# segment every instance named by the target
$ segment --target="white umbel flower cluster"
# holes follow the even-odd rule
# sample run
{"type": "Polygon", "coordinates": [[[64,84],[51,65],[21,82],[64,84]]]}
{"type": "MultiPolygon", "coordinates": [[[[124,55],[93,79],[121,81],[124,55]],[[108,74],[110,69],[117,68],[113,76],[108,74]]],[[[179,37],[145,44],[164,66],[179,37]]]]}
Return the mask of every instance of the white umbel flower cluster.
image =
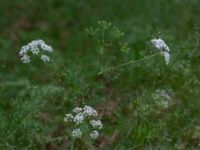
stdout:
{"type": "Polygon", "coordinates": [[[72,132],[72,137],[77,138],[81,138],[82,134],[81,130],[78,128],[79,129],[74,129],[72,132]]]}
{"type": "Polygon", "coordinates": [[[82,112],[82,108],[78,107],[77,107],[73,109],[73,112],[76,113],[81,113],[82,112]]]}
{"type": "Polygon", "coordinates": [[[65,122],[72,122],[73,120],[73,115],[71,114],[65,114],[64,121],[65,122]]]}
{"type": "MultiPolygon", "coordinates": [[[[29,55],[30,55],[31,52],[34,55],[39,55],[42,50],[44,53],[49,52],[47,53],[52,53],[53,51],[52,47],[48,45],[42,40],[38,39],[40,40],[35,40],[31,42],[24,46],[23,45],[19,53],[20,58],[21,56],[21,61],[24,63],[29,63],[31,60],[29,55]]],[[[46,55],[42,54],[40,58],[41,58],[41,60],[45,62],[49,62],[50,61],[50,57],[46,55]]]]}
{"type": "Polygon", "coordinates": [[[162,89],[158,89],[154,91],[156,92],[153,94],[153,98],[156,100],[156,104],[157,104],[162,107],[164,108],[168,108],[172,100],[171,96],[172,94],[172,93],[171,89],[165,89],[167,90],[162,89]]]}
{"type": "Polygon", "coordinates": [[[91,132],[90,137],[93,139],[97,139],[99,135],[99,132],[96,130],[95,130],[91,132]]]}
{"type": "Polygon", "coordinates": [[[90,123],[93,128],[102,129],[103,126],[101,121],[99,120],[91,120],[90,123]]]}
{"type": "Polygon", "coordinates": [[[79,113],[75,115],[73,121],[74,119],[74,123],[78,124],[77,125],[82,123],[84,119],[84,117],[83,113],[79,113]]]}
{"type": "Polygon", "coordinates": [[[83,109],[84,110],[83,113],[85,117],[97,117],[97,115],[98,115],[96,110],[95,110],[91,107],[86,105],[83,109]]]}
{"type": "Polygon", "coordinates": [[[159,39],[152,39],[151,42],[156,48],[160,50],[162,55],[164,56],[166,65],[168,65],[170,61],[170,50],[168,46],[162,39],[158,38],[159,39]]]}
{"type": "Polygon", "coordinates": [[[41,60],[43,60],[45,62],[49,62],[50,61],[50,57],[46,55],[41,55],[41,60]]]}
{"type": "Polygon", "coordinates": [[[72,137],[77,138],[81,138],[82,134],[81,127],[83,124],[89,126],[87,127],[93,129],[89,135],[92,139],[97,139],[99,135],[98,129],[99,130],[101,130],[103,126],[102,122],[97,118],[98,116],[98,115],[97,111],[90,106],[85,105],[84,107],[76,107],[71,111],[74,113],[65,114],[64,121],[68,123],[73,123],[76,128],[72,132],[72,137]],[[77,128],[78,126],[79,128],[77,128]]]}

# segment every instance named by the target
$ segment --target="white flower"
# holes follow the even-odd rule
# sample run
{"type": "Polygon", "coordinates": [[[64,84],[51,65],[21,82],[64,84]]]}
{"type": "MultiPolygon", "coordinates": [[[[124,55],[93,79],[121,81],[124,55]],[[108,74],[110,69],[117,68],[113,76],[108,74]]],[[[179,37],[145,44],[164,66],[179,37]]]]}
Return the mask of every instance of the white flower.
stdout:
{"type": "Polygon", "coordinates": [[[170,61],[170,53],[165,51],[164,54],[166,64],[168,65],[170,61]]]}
{"type": "Polygon", "coordinates": [[[81,130],[78,128],[79,129],[74,129],[72,132],[72,137],[77,138],[81,138],[82,134],[81,130]]]}
{"type": "MultiPolygon", "coordinates": [[[[41,50],[48,52],[53,52],[53,51],[52,47],[46,44],[45,43],[44,41],[39,39],[40,40],[34,40],[26,45],[24,47],[23,45],[19,53],[20,58],[21,56],[21,61],[24,63],[28,63],[32,60],[30,60],[30,56],[28,54],[30,51],[33,55],[37,55],[39,54],[41,50]]],[[[51,61],[50,60],[49,56],[45,55],[41,55],[41,59],[45,62],[51,61]]]]}
{"type": "Polygon", "coordinates": [[[46,43],[42,40],[40,38],[38,41],[37,39],[37,44],[41,46],[42,45],[46,43]]]}
{"type": "Polygon", "coordinates": [[[53,52],[53,51],[52,47],[45,44],[42,44],[41,46],[42,50],[49,52],[53,52]]]}
{"type": "Polygon", "coordinates": [[[171,99],[170,95],[171,91],[170,89],[166,90],[158,89],[154,91],[156,92],[155,93],[154,98],[157,99],[162,98],[167,100],[170,101],[171,99]]]}
{"type": "Polygon", "coordinates": [[[21,57],[21,61],[24,63],[29,63],[30,61],[30,57],[28,55],[24,55],[21,57]]]}
{"type": "Polygon", "coordinates": [[[65,114],[64,120],[65,122],[69,122],[73,121],[73,115],[71,114],[65,114]]]}
{"type": "Polygon", "coordinates": [[[102,129],[103,125],[101,121],[99,120],[97,120],[97,111],[92,108],[92,107],[86,105],[83,107],[76,107],[72,110],[72,114],[66,114],[64,120],[66,122],[72,122],[72,125],[78,129],[73,130],[72,133],[72,137],[76,138],[80,138],[82,135],[83,134],[81,130],[79,129],[82,129],[84,127],[85,132],[83,133],[87,134],[85,133],[89,134],[86,136],[90,136],[93,139],[97,139],[99,135],[99,134],[98,130],[102,129]],[[87,132],[90,131],[90,127],[93,131],[90,133],[87,132]]]}
{"type": "Polygon", "coordinates": [[[99,132],[96,130],[92,131],[92,133],[90,135],[91,138],[93,139],[97,139],[99,135],[99,132]]]}
{"type": "Polygon", "coordinates": [[[22,46],[22,47],[19,53],[19,56],[23,56],[28,52],[29,48],[29,46],[22,46]]]}
{"type": "Polygon", "coordinates": [[[49,62],[50,61],[50,57],[46,55],[41,55],[41,59],[45,62],[49,62]]]}
{"type": "Polygon", "coordinates": [[[38,47],[36,45],[32,45],[30,51],[33,53],[31,54],[38,55],[40,51],[38,47]]]}
{"type": "Polygon", "coordinates": [[[161,50],[165,49],[163,50],[170,51],[169,48],[163,40],[159,38],[160,39],[153,39],[151,40],[152,44],[158,49],[161,50]]]}
{"type": "Polygon", "coordinates": [[[103,126],[101,121],[99,120],[91,120],[90,123],[93,128],[102,129],[103,126]]]}
{"type": "Polygon", "coordinates": [[[168,108],[171,101],[172,100],[170,94],[171,96],[171,90],[167,90],[157,89],[154,94],[153,97],[153,98],[157,100],[156,102],[158,105],[163,107],[164,108],[168,108]]]}
{"type": "Polygon", "coordinates": [[[75,107],[73,110],[74,113],[81,113],[82,112],[82,108],[78,107],[75,107]]]}
{"type": "Polygon", "coordinates": [[[166,64],[168,65],[170,61],[170,50],[168,46],[162,39],[158,38],[159,39],[152,39],[151,42],[156,48],[160,50],[162,55],[164,56],[166,64]]]}
{"type": "Polygon", "coordinates": [[[98,114],[96,110],[95,110],[91,107],[86,105],[83,109],[84,111],[83,112],[84,116],[89,117],[97,117],[98,114]]]}
{"type": "Polygon", "coordinates": [[[76,116],[74,118],[74,122],[77,124],[79,124],[83,122],[84,118],[83,114],[81,113],[80,113],[76,114],[76,116]]]}

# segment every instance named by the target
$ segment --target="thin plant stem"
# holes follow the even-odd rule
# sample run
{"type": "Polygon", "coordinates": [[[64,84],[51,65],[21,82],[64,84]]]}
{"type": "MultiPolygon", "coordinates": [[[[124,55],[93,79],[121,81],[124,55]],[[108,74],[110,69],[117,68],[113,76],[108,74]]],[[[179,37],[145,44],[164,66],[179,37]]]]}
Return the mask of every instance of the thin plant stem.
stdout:
{"type": "Polygon", "coordinates": [[[100,75],[101,75],[107,72],[118,69],[119,68],[123,67],[127,65],[129,65],[135,63],[141,62],[154,57],[158,54],[154,54],[149,56],[148,56],[144,58],[137,60],[132,60],[128,62],[122,64],[112,67],[109,68],[101,71],[97,74],[100,75]]]}
{"type": "Polygon", "coordinates": [[[99,68],[101,68],[101,64],[103,63],[103,54],[102,53],[104,53],[105,47],[105,31],[106,31],[103,27],[102,31],[102,35],[101,42],[100,42],[103,49],[103,52],[101,53],[100,51],[100,57],[99,68]]]}
{"type": "Polygon", "coordinates": [[[76,139],[74,138],[73,137],[72,143],[70,149],[70,150],[74,150],[75,148],[75,143],[76,139]]]}
{"type": "Polygon", "coordinates": [[[53,139],[46,140],[46,143],[58,141],[66,140],[68,138],[65,136],[59,136],[61,137],[51,138],[53,139]]]}
{"type": "Polygon", "coordinates": [[[105,41],[105,29],[103,29],[102,36],[102,44],[104,47],[105,41]]]}

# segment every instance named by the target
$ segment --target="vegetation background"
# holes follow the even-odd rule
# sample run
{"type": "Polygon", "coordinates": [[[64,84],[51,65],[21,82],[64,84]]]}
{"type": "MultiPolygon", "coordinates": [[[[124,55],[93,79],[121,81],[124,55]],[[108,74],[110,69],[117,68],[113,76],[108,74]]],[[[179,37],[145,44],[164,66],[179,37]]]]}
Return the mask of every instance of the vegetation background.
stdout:
{"type": "Polygon", "coordinates": [[[0,7],[0,131],[0,149],[50,149],[69,149],[70,143],[68,126],[63,122],[64,114],[70,112],[73,107],[83,102],[96,108],[100,113],[104,127],[98,140],[91,142],[83,138],[76,143],[76,149],[105,149],[110,150],[114,149],[121,150],[146,149],[200,149],[200,69],[200,29],[200,0],[194,0],[102,0],[98,1],[90,0],[7,0],[0,0],[0,7]],[[113,45],[111,49],[119,59],[114,60],[109,57],[105,58],[106,62],[113,65],[119,64],[129,60],[138,60],[155,52],[149,41],[154,37],[159,37],[165,40],[171,50],[171,62],[167,67],[160,56],[138,64],[134,64],[97,76],[98,70],[96,65],[99,58],[97,51],[97,46],[93,39],[87,33],[85,29],[91,26],[98,26],[98,20],[105,20],[120,28],[125,34],[121,40],[127,42],[130,49],[129,54],[124,55],[113,45]],[[18,54],[21,46],[35,39],[41,38],[54,48],[54,56],[57,61],[62,61],[65,65],[53,64],[45,64],[36,60],[27,65],[21,63],[18,54]],[[168,89],[172,92],[170,105],[166,108],[160,107],[152,95],[158,89],[168,89]]]}

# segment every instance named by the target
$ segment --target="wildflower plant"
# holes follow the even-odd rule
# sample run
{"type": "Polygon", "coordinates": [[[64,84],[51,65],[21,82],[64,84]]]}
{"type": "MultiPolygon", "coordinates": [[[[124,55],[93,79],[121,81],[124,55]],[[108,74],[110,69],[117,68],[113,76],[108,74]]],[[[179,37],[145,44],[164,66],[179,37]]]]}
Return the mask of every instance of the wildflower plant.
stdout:
{"type": "MultiPolygon", "coordinates": [[[[73,143],[75,139],[79,138],[79,139],[86,135],[87,131],[88,132],[88,136],[89,138],[94,140],[98,138],[99,136],[99,131],[100,131],[102,127],[102,123],[101,122],[98,118],[98,114],[96,110],[89,106],[85,106],[82,108],[78,107],[74,108],[72,113],[70,114],[66,114],[64,120],[66,123],[70,124],[74,123],[75,127],[71,133],[72,141],[73,143]]],[[[27,64],[31,62],[33,56],[38,56],[42,61],[46,63],[51,61],[50,55],[53,51],[53,48],[45,43],[44,41],[39,39],[40,40],[35,40],[22,47],[19,53],[19,55],[21,58],[22,63],[23,63],[27,64]]],[[[70,74],[66,74],[66,70],[65,68],[61,70],[60,66],[64,66],[63,61],[59,64],[56,60],[53,64],[52,69],[57,71],[52,71],[56,74],[59,74],[59,80],[57,81],[56,82],[60,83],[60,76],[63,75],[68,79],[70,74]]],[[[52,90],[54,90],[52,92],[57,93],[56,89],[54,87],[52,90]]],[[[41,86],[41,95],[44,94],[41,86]]],[[[63,139],[67,139],[65,135],[63,139]]],[[[51,90],[51,89],[47,89],[50,92],[51,92],[51,90]]],[[[52,99],[55,96],[51,96],[52,99]]],[[[58,87],[62,89],[64,88],[60,87],[58,87]]],[[[62,86],[66,86],[64,85],[62,84],[62,86]]],[[[35,92],[34,90],[31,92],[35,92]]],[[[74,144],[72,144],[73,148],[74,144]]],[[[52,75],[54,75],[54,74],[53,72],[52,75]]],[[[54,79],[57,80],[57,78],[54,79]]],[[[50,94],[49,96],[52,94],[48,93],[50,94]]]]}
{"type": "MultiPolygon", "coordinates": [[[[86,98],[90,97],[90,93],[85,94],[82,89],[84,89],[82,84],[77,88],[75,82],[74,74],[67,70],[62,62],[59,64],[55,61],[50,69],[55,69],[51,75],[57,74],[59,78],[54,78],[58,86],[40,86],[29,87],[30,89],[24,93],[29,94],[32,99],[38,99],[29,104],[24,105],[23,109],[26,109],[25,107],[29,107],[35,104],[36,111],[31,112],[27,109],[29,115],[25,115],[21,118],[17,118],[23,120],[18,126],[22,125],[28,127],[33,125],[27,122],[31,117],[37,120],[37,115],[41,115],[40,109],[44,108],[48,101],[44,102],[40,105],[40,101],[47,97],[52,100],[54,100],[56,96],[59,97],[63,96],[62,104],[71,103],[76,102],[80,107],[75,107],[71,113],[65,114],[63,124],[65,124],[67,128],[62,129],[71,133],[62,132],[63,136],[50,140],[70,140],[70,146],[72,150],[81,146],[76,146],[77,142],[91,143],[98,139],[103,126],[97,111],[89,105],[83,105],[86,98]],[[73,101],[68,97],[72,96],[73,101]],[[69,88],[65,88],[67,84],[69,88]],[[67,93],[63,92],[67,89],[67,93]]],[[[97,65],[98,65],[98,75],[121,68],[128,65],[142,62],[151,59],[160,54],[164,56],[166,65],[169,65],[170,61],[170,47],[161,39],[152,39],[151,42],[155,48],[159,50],[158,52],[151,55],[144,56],[142,59],[135,60],[129,55],[130,49],[128,44],[122,40],[124,33],[118,27],[114,26],[109,22],[103,21],[98,21],[98,28],[90,27],[86,30],[93,38],[99,58],[97,65]]],[[[146,120],[153,116],[153,119],[164,114],[163,112],[168,110],[172,103],[172,99],[170,90],[165,90],[159,89],[152,93],[148,92],[141,94],[141,96],[135,95],[133,101],[131,101],[133,107],[127,107],[129,112],[134,107],[133,114],[136,121],[142,119],[146,120]]],[[[45,43],[44,41],[39,39],[40,40],[35,40],[22,47],[19,53],[22,63],[28,64],[32,61],[32,57],[36,56],[44,62],[52,62],[50,55],[53,51],[53,48],[45,43]]],[[[50,130],[42,127],[44,125],[38,125],[34,127],[35,132],[38,128],[43,131],[42,137],[45,137],[45,134],[50,130]]],[[[21,130],[16,129],[5,139],[7,140],[21,130]]],[[[143,134],[148,134],[144,132],[134,131],[139,138],[143,134]]],[[[158,125],[158,129],[166,125],[161,121],[158,125]]],[[[45,143],[49,139],[43,138],[39,140],[45,143]]],[[[150,135],[149,139],[155,139],[153,132],[150,135]]],[[[144,128],[139,124],[135,126],[140,129],[144,128]]],[[[132,125],[131,130],[136,127],[132,125]]],[[[149,130],[148,124],[146,130],[149,130]]],[[[24,98],[23,94],[22,98],[24,98]]]]}
{"type": "MultiPolygon", "coordinates": [[[[90,27],[85,30],[94,38],[99,58],[97,65],[98,65],[98,75],[121,68],[128,65],[141,62],[152,58],[158,54],[150,55],[138,60],[133,60],[132,58],[128,57],[130,50],[128,43],[124,42],[122,38],[124,34],[118,27],[114,26],[109,22],[105,21],[98,21],[98,28],[90,27]]],[[[65,114],[64,121],[67,126],[66,130],[70,129],[69,139],[71,140],[71,149],[74,149],[76,146],[76,141],[79,140],[93,141],[99,138],[101,128],[102,129],[103,125],[99,117],[98,112],[90,106],[84,105],[81,107],[75,107],[71,113],[65,114]]],[[[53,48],[45,43],[44,41],[39,39],[40,40],[35,40],[22,47],[19,53],[22,63],[28,64],[31,60],[34,55],[39,57],[42,61],[46,63],[51,61],[50,55],[53,51],[53,48]]],[[[170,49],[164,41],[160,39],[152,39],[151,41],[154,46],[159,49],[161,54],[165,57],[166,64],[169,64],[170,58],[170,49]]],[[[155,110],[152,104],[144,104],[140,102],[135,112],[135,117],[149,116],[156,111],[155,110]]],[[[63,82],[68,81],[69,78],[69,72],[64,67],[63,69],[59,68],[65,66],[62,62],[59,64],[55,62],[53,65],[54,72],[58,74],[58,83],[62,82],[63,75],[64,77],[63,82]]],[[[170,99],[162,92],[158,93],[158,90],[155,95],[155,99],[163,98],[159,101],[164,108],[168,107],[170,99]]],[[[75,101],[79,104],[83,104],[83,99],[75,101]]],[[[75,95],[76,99],[81,95],[80,92],[78,92],[78,95],[75,95]]],[[[66,139],[67,135],[65,134],[63,139],[66,139]]],[[[65,87],[65,83],[60,85],[65,87]]]]}
{"type": "Polygon", "coordinates": [[[102,129],[103,126],[101,120],[97,119],[99,118],[98,115],[97,111],[90,106],[85,105],[84,107],[75,107],[72,112],[72,113],[65,114],[64,121],[65,122],[69,125],[73,125],[71,126],[75,128],[72,131],[72,137],[75,138],[81,138],[82,136],[93,135],[89,137],[93,138],[91,139],[96,139],[99,137],[97,136],[94,138],[94,133],[99,135],[98,131],[102,129]],[[88,135],[88,131],[90,131],[90,132],[88,135]],[[87,127],[87,128],[84,127],[88,126],[87,127]],[[76,134],[77,132],[77,136],[76,134]]]}
{"type": "MultiPolygon", "coordinates": [[[[99,118],[98,113],[95,109],[90,106],[84,105],[86,106],[80,107],[75,107],[72,111],[72,113],[65,114],[64,121],[69,127],[70,125],[72,129],[71,133],[72,141],[86,137],[92,140],[96,140],[99,136],[99,131],[102,129],[103,125],[100,119],[99,118]]],[[[75,145],[74,141],[71,146],[74,147],[74,143],[75,145]]]]}
{"type": "Polygon", "coordinates": [[[107,149],[111,150],[116,149],[122,150],[127,149],[200,149],[200,108],[200,94],[199,90],[200,80],[200,34],[199,30],[200,4],[199,0],[185,1],[178,0],[170,1],[147,1],[143,0],[115,1],[77,1],[70,0],[66,1],[44,1],[40,4],[36,1],[11,1],[5,0],[0,7],[1,12],[0,63],[0,117],[1,121],[0,128],[0,150],[19,149],[71,149],[107,149]],[[53,40],[59,50],[51,47],[49,41],[38,40],[28,41],[21,49],[16,45],[22,41],[26,41],[34,36],[41,36],[42,34],[53,40]],[[100,21],[86,29],[88,36],[83,32],[83,26],[97,19],[96,14],[101,18],[112,18],[116,24],[106,21],[100,21]],[[85,105],[92,103],[98,105],[98,109],[93,104],[93,107],[85,105]],[[104,118],[102,127],[101,116],[104,118]],[[101,110],[100,116],[96,111],[101,110]],[[193,30],[194,25],[198,28],[193,30]],[[160,35],[159,31],[165,34],[160,35]],[[80,106],[73,109],[73,106],[80,106]],[[152,38],[152,34],[157,36],[152,38]],[[130,31],[126,33],[122,31],[130,31]]]}
{"type": "MultiPolygon", "coordinates": [[[[99,69],[98,75],[104,74],[104,73],[116,70],[124,67],[131,64],[136,64],[154,58],[158,53],[153,54],[145,57],[138,60],[133,60],[133,58],[129,57],[131,56],[127,57],[129,53],[130,49],[127,42],[123,42],[124,31],[123,33],[118,27],[114,26],[109,22],[105,21],[99,21],[98,24],[98,28],[90,27],[86,29],[87,33],[95,39],[94,42],[95,42],[97,46],[97,50],[99,54],[99,60],[97,64],[97,65],[99,69]],[[122,52],[125,55],[118,55],[118,50],[122,52]]],[[[170,50],[167,44],[161,39],[160,38],[156,39],[155,38],[151,40],[151,42],[159,51],[160,49],[160,54],[164,56],[165,61],[166,65],[168,65],[170,61],[170,50]]]]}

